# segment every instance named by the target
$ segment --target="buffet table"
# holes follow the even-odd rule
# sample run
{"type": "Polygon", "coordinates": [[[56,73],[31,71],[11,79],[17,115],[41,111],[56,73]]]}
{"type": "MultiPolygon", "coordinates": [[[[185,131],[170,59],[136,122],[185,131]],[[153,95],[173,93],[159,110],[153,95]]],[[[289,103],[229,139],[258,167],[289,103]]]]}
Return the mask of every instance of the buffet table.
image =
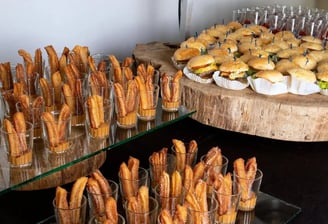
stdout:
{"type": "MultiPolygon", "coordinates": [[[[258,136],[274,139],[282,140],[306,142],[319,142],[328,140],[328,103],[327,96],[319,94],[315,94],[303,96],[299,95],[287,94],[272,96],[261,95],[248,88],[241,90],[230,90],[222,88],[214,84],[201,84],[184,77],[182,80],[182,103],[189,111],[198,111],[191,117],[204,124],[226,130],[258,136]]],[[[163,73],[174,74],[177,70],[172,63],[171,58],[178,45],[159,42],[153,42],[144,44],[137,44],[133,54],[137,62],[144,62],[151,63],[163,73]]]]}

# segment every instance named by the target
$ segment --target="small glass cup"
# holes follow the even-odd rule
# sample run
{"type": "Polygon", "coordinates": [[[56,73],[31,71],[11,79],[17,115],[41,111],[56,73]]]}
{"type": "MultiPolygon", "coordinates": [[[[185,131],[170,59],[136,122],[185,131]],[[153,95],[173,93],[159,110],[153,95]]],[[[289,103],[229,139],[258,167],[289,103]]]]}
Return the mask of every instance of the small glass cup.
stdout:
{"type": "Polygon", "coordinates": [[[39,83],[39,74],[35,72],[33,72],[27,76],[26,79],[26,84],[27,94],[33,98],[37,96],[38,95],[40,95],[39,90],[40,90],[39,83]]]}
{"type": "Polygon", "coordinates": [[[45,148],[50,152],[57,153],[63,153],[67,151],[71,146],[70,138],[71,132],[71,120],[72,116],[69,116],[68,119],[64,120],[59,120],[59,111],[53,111],[55,112],[51,112],[51,113],[54,117],[55,122],[53,124],[42,116],[41,118],[42,128],[42,136],[45,148]],[[52,134],[51,125],[55,125],[56,126],[55,130],[57,130],[57,132],[53,133],[52,134]],[[62,128],[57,128],[60,127],[62,128]]]}
{"type": "Polygon", "coordinates": [[[89,83],[88,88],[88,96],[97,95],[101,96],[105,100],[112,100],[113,98],[112,88],[112,84],[108,81],[108,83],[107,84],[102,86],[95,84],[93,84],[89,83]]]}
{"type": "Polygon", "coordinates": [[[216,219],[216,215],[218,206],[218,203],[216,199],[212,196],[211,197],[207,197],[207,200],[208,210],[204,212],[191,209],[189,206],[187,209],[188,213],[187,218],[187,224],[201,224],[205,223],[210,224],[215,224],[216,219]]]}
{"type": "Polygon", "coordinates": [[[167,160],[166,164],[155,164],[151,162],[150,157],[149,158],[149,167],[150,167],[149,171],[151,182],[151,188],[153,188],[153,189],[159,184],[160,178],[163,172],[164,171],[168,173],[169,175],[172,174],[176,167],[176,160],[174,155],[168,153],[167,155],[166,162],[167,160]]]}
{"type": "Polygon", "coordinates": [[[177,118],[178,116],[179,118],[179,112],[177,111],[172,112],[164,111],[163,109],[162,114],[162,121],[165,122],[173,120],[177,118]]]}
{"type": "Polygon", "coordinates": [[[81,202],[81,206],[76,208],[60,208],[56,206],[56,201],[54,198],[53,203],[53,204],[56,221],[57,224],[74,223],[85,223],[86,221],[86,215],[87,203],[87,199],[85,195],[83,195],[82,198],[81,202]]]}
{"type": "Polygon", "coordinates": [[[184,198],[184,192],[180,192],[182,193],[177,197],[169,196],[171,197],[162,197],[160,194],[160,185],[158,185],[154,188],[154,192],[155,198],[157,201],[159,205],[159,210],[163,209],[167,209],[170,213],[172,217],[173,217],[175,213],[176,207],[179,204],[183,204],[184,198]]]}
{"type": "Polygon", "coordinates": [[[7,151],[8,159],[9,162],[11,167],[26,167],[31,165],[33,160],[32,158],[33,156],[33,124],[29,122],[26,121],[26,131],[24,132],[17,130],[15,131],[17,132],[8,132],[3,123],[0,130],[1,132],[2,138],[5,142],[7,151]]]}
{"type": "Polygon", "coordinates": [[[42,128],[41,119],[41,115],[44,109],[44,104],[37,107],[32,107],[32,104],[30,104],[28,108],[24,108],[21,106],[21,102],[17,102],[16,107],[17,111],[19,111],[24,113],[25,121],[31,122],[33,124],[34,134],[34,139],[36,139],[41,138],[42,134],[42,128]]]}
{"type": "MultiPolygon", "coordinates": [[[[91,216],[91,218],[89,220],[88,224],[103,224],[104,222],[100,220],[100,222],[97,217],[98,216],[91,216]]],[[[124,217],[122,215],[118,214],[118,220],[117,224],[124,224],[126,223],[124,217]]]]}
{"type": "MultiPolygon", "coordinates": [[[[105,213],[105,210],[103,210],[99,211],[100,208],[98,208],[95,199],[103,201],[105,206],[106,200],[109,197],[113,197],[117,202],[118,196],[119,187],[118,185],[115,181],[111,180],[107,180],[110,186],[112,191],[111,194],[96,194],[89,191],[88,188],[86,188],[88,201],[89,208],[89,212],[90,216],[103,217],[105,213]]],[[[102,207],[103,209],[106,207],[102,207]]]]}
{"type": "Polygon", "coordinates": [[[188,152],[189,144],[190,143],[186,142],[184,144],[186,148],[186,153],[183,153],[177,152],[174,145],[172,145],[171,149],[173,154],[176,156],[176,168],[179,172],[183,172],[184,168],[185,170],[185,165],[188,165],[192,167],[192,169],[195,165],[197,160],[198,149],[193,152],[188,152]]]}
{"type": "Polygon", "coordinates": [[[142,186],[149,186],[149,175],[147,169],[140,167],[139,166],[138,175],[139,178],[137,180],[127,179],[122,178],[119,172],[119,175],[118,173],[119,181],[120,192],[123,203],[131,196],[136,196],[138,192],[138,189],[142,186]],[[128,189],[132,189],[132,192],[128,190],[128,189]]]}
{"type": "Polygon", "coordinates": [[[239,183],[239,185],[242,189],[240,202],[239,205],[239,210],[242,211],[251,211],[255,209],[257,198],[260,188],[263,176],[263,174],[261,170],[257,169],[256,173],[255,178],[244,178],[239,176],[234,172],[233,176],[235,181],[239,183]]]}
{"type": "Polygon", "coordinates": [[[63,102],[65,103],[71,108],[72,116],[72,126],[84,126],[85,124],[85,110],[84,106],[85,98],[87,95],[87,85],[88,77],[85,75],[81,75],[81,78],[78,78],[74,80],[74,86],[75,86],[74,90],[70,90],[72,91],[71,95],[65,95],[63,91],[62,90],[62,94],[63,102]]]}
{"type": "Polygon", "coordinates": [[[218,202],[218,206],[216,219],[216,223],[221,224],[233,224],[235,223],[238,211],[239,204],[241,193],[241,189],[239,185],[236,181],[232,181],[232,194],[219,193],[221,192],[215,190],[214,193],[215,197],[218,202]]]}
{"type": "MultiPolygon", "coordinates": [[[[53,111],[57,109],[56,107],[55,98],[55,89],[50,83],[49,86],[48,91],[46,90],[41,88],[41,95],[44,99],[44,111],[49,111],[49,112],[53,111]]],[[[60,104],[61,106],[61,103],[60,104]]]]}
{"type": "Polygon", "coordinates": [[[109,75],[111,67],[111,63],[109,59],[107,54],[103,53],[96,53],[90,56],[93,58],[97,71],[100,71],[105,73],[108,80],[110,80],[110,76],[109,75]]]}
{"type": "Polygon", "coordinates": [[[72,113],[72,117],[71,122],[72,126],[83,126],[85,123],[85,111],[83,105],[84,101],[84,97],[72,96],[64,96],[63,98],[65,103],[71,108],[72,113]]]}
{"type": "Polygon", "coordinates": [[[137,112],[139,105],[139,94],[135,94],[135,98],[132,100],[134,104],[131,104],[127,105],[124,97],[120,96],[117,96],[117,95],[114,90],[114,95],[115,111],[116,115],[117,125],[122,128],[131,128],[136,127],[137,123],[137,112]],[[124,109],[122,108],[123,106],[123,102],[125,106],[126,105],[124,109]]]}
{"type": "Polygon", "coordinates": [[[221,173],[223,175],[225,175],[227,170],[228,164],[229,161],[227,157],[222,155],[222,165],[212,165],[206,164],[205,160],[206,156],[207,155],[203,155],[202,157],[201,155],[200,161],[204,161],[206,167],[205,170],[205,180],[207,181],[208,178],[213,175],[217,175],[221,173]]]}
{"type": "Polygon", "coordinates": [[[126,216],[126,218],[127,224],[152,224],[156,223],[158,215],[158,204],[157,200],[153,197],[149,197],[149,212],[136,212],[129,209],[127,205],[128,201],[126,201],[124,205],[126,216]]]}
{"type": "Polygon", "coordinates": [[[173,78],[170,76],[169,76],[166,78],[161,77],[160,82],[160,86],[162,102],[162,109],[165,111],[169,112],[173,112],[178,111],[180,106],[181,93],[181,89],[179,86],[177,89],[176,85],[180,85],[180,82],[178,83],[173,82],[173,78]],[[169,91],[170,92],[169,96],[165,93],[165,89],[169,91]],[[175,89],[177,90],[177,92],[172,90],[175,89]],[[174,93],[174,96],[171,95],[174,93]]]}
{"type": "Polygon", "coordinates": [[[156,112],[158,100],[159,92],[159,86],[156,84],[155,83],[153,90],[142,92],[140,92],[140,97],[141,97],[138,109],[138,113],[137,114],[139,119],[142,120],[148,121],[150,120],[154,120],[156,116],[156,112]]]}
{"type": "Polygon", "coordinates": [[[142,131],[147,131],[155,127],[156,126],[156,122],[155,119],[153,120],[148,120],[150,121],[142,120],[138,120],[137,128],[139,133],[144,132],[142,131]]]}
{"type": "MultiPolygon", "coordinates": [[[[102,109],[100,111],[98,105],[93,106],[88,104],[86,100],[85,104],[86,118],[86,123],[85,127],[89,137],[93,138],[100,139],[108,138],[110,135],[110,129],[112,117],[112,109],[113,105],[111,101],[110,100],[106,100],[106,101],[102,100],[103,103],[102,109]],[[101,118],[101,120],[99,119],[99,123],[95,122],[95,118],[101,118]]],[[[102,99],[102,97],[98,98],[102,99]]]]}
{"type": "Polygon", "coordinates": [[[16,104],[18,101],[18,100],[14,93],[12,89],[10,90],[6,90],[1,92],[2,96],[3,103],[4,109],[4,116],[8,118],[12,117],[13,114],[17,111],[16,108],[16,104]]]}
{"type": "Polygon", "coordinates": [[[236,219],[236,222],[234,223],[240,224],[238,223],[243,224],[253,224],[255,219],[255,210],[251,210],[253,211],[238,211],[236,219]]]}
{"type": "Polygon", "coordinates": [[[138,132],[138,131],[136,127],[130,128],[124,128],[116,127],[118,128],[114,129],[115,134],[114,141],[116,143],[121,142],[119,141],[125,140],[134,136],[139,133],[138,132]]]}

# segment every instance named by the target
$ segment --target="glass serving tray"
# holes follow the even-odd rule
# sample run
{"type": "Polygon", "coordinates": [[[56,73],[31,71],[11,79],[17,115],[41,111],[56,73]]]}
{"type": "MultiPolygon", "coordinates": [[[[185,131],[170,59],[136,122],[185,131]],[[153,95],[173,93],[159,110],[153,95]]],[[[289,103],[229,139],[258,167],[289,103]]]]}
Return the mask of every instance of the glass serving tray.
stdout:
{"type": "MultiPolygon", "coordinates": [[[[257,203],[255,210],[248,212],[238,212],[235,224],[267,224],[271,223],[278,224],[285,224],[289,223],[301,212],[301,208],[294,205],[286,202],[268,194],[260,192],[258,196],[257,203]]],[[[39,224],[56,224],[55,216],[53,215],[44,220],[37,223],[39,224]]]]}
{"type": "Polygon", "coordinates": [[[45,189],[71,182],[81,176],[86,175],[92,170],[101,166],[106,159],[106,151],[125,143],[133,139],[141,136],[185,118],[194,113],[189,111],[182,105],[177,112],[170,112],[162,111],[161,102],[159,99],[157,110],[157,115],[155,120],[151,121],[144,121],[138,120],[137,127],[130,129],[122,129],[117,127],[115,118],[111,127],[111,135],[108,139],[100,140],[88,140],[83,126],[72,128],[72,145],[70,150],[61,154],[56,154],[50,153],[44,148],[42,139],[37,139],[34,141],[33,160],[32,166],[24,168],[11,168],[8,162],[6,151],[3,141],[0,141],[0,195],[4,194],[12,190],[32,190],[45,189]]]}
{"type": "Polygon", "coordinates": [[[237,217],[236,224],[266,224],[270,223],[279,224],[285,224],[289,223],[301,212],[301,208],[295,205],[286,202],[268,194],[259,191],[259,193],[256,206],[254,211],[248,212],[238,212],[237,217]]]}

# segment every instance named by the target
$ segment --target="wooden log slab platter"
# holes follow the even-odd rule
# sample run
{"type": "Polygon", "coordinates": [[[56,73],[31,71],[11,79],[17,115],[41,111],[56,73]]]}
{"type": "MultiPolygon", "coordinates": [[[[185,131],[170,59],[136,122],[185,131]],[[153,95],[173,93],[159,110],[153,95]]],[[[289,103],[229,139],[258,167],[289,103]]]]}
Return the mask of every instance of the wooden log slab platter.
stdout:
{"type": "MultiPolygon", "coordinates": [[[[328,141],[328,97],[320,94],[302,95],[295,95],[290,93],[272,96],[263,95],[255,92],[250,88],[242,90],[232,90],[221,88],[214,83],[208,84],[201,84],[184,77],[181,82],[182,88],[182,104],[190,111],[197,111],[190,117],[204,124],[226,130],[280,140],[306,142],[317,142],[328,141]]],[[[171,58],[176,49],[176,45],[159,42],[150,42],[152,43],[138,44],[132,53],[137,63],[144,62],[152,63],[162,73],[174,74],[177,70],[172,63],[171,58]]]]}

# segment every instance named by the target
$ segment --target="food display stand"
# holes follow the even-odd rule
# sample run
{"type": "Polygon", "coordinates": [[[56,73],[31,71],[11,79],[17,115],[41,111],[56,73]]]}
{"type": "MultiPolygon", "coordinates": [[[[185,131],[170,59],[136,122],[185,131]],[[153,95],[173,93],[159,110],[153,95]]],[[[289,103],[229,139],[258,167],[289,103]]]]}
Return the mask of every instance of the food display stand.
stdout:
{"type": "MultiPolygon", "coordinates": [[[[248,88],[241,90],[232,90],[221,88],[214,83],[208,84],[198,83],[185,77],[181,80],[182,86],[182,103],[189,110],[198,112],[190,116],[203,124],[231,131],[274,139],[290,141],[310,142],[328,141],[328,104],[327,96],[319,94],[303,95],[295,95],[290,93],[273,96],[268,96],[259,94],[248,88]]],[[[171,58],[177,46],[169,43],[155,42],[149,43],[137,44],[133,53],[137,61],[143,62],[144,61],[149,62],[158,67],[161,73],[166,72],[172,74],[177,71],[172,62],[171,58]]]]}

